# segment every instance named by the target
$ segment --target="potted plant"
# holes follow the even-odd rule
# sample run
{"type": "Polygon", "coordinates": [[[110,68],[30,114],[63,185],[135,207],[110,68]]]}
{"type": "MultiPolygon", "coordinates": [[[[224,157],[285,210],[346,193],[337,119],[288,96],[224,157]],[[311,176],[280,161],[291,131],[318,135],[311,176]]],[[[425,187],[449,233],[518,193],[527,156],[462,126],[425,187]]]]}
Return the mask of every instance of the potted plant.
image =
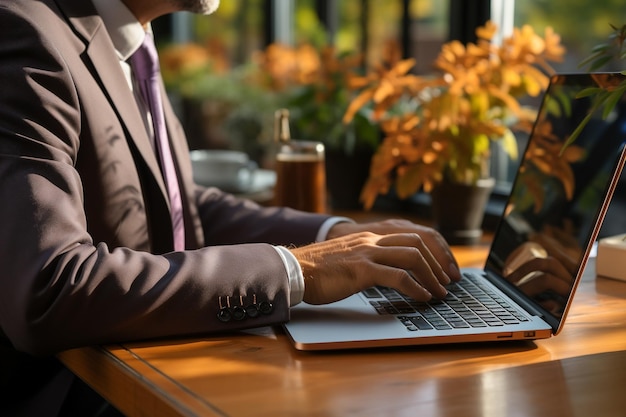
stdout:
{"type": "Polygon", "coordinates": [[[344,122],[350,122],[356,113],[365,108],[370,110],[372,119],[380,124],[384,138],[372,160],[369,177],[361,193],[365,208],[371,209],[378,195],[385,195],[393,188],[399,198],[406,198],[421,190],[431,194],[436,225],[451,243],[471,243],[480,237],[484,207],[494,182],[489,176],[489,163],[492,143],[499,143],[511,158],[517,159],[518,145],[512,130],[529,131],[536,116],[536,111],[521,104],[522,98],[540,96],[548,85],[549,77],[554,71],[548,62],[561,60],[564,53],[559,36],[549,27],[542,38],[529,26],[518,28],[498,46],[492,42],[498,28],[491,21],[476,30],[478,41],[465,46],[457,40],[444,44],[433,66],[437,72],[434,76],[417,76],[410,73],[415,60],[407,59],[380,66],[364,76],[356,75],[350,78],[349,85],[357,93],[344,116],[344,122]],[[486,189],[479,198],[465,205],[461,195],[471,199],[471,192],[485,185],[486,189]],[[476,210],[469,222],[460,222],[459,226],[450,226],[471,209],[476,210]],[[452,212],[452,219],[441,218],[453,208],[460,208],[459,212],[452,212]],[[451,190],[452,200],[446,201],[446,190],[451,190]]]}

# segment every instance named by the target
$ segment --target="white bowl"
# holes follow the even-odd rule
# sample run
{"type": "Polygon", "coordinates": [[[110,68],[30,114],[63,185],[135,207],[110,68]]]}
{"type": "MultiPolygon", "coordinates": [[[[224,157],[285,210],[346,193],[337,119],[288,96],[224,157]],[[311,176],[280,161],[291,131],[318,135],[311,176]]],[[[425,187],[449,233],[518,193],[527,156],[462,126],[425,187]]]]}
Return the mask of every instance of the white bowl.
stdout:
{"type": "Polygon", "coordinates": [[[192,164],[194,181],[200,185],[217,187],[225,191],[234,192],[247,192],[253,184],[255,173],[258,167],[256,163],[250,160],[247,154],[243,152],[232,150],[214,150],[203,149],[190,151],[190,156],[192,164]]]}

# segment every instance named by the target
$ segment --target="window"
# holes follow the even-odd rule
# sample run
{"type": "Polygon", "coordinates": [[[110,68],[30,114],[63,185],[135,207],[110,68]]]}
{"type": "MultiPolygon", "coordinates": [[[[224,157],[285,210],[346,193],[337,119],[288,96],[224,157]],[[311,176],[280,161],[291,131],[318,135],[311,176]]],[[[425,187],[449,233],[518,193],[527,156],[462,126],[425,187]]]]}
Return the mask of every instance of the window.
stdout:
{"type": "Polygon", "coordinates": [[[550,26],[562,36],[562,42],[567,49],[567,58],[562,64],[555,66],[558,72],[578,72],[583,70],[578,65],[584,57],[588,56],[595,45],[605,41],[611,30],[610,24],[620,26],[626,23],[626,9],[620,0],[605,0],[601,1],[585,0],[524,0],[515,2],[514,13],[514,20],[516,25],[529,24],[537,31],[542,31],[545,27],[550,26]]]}
{"type": "MultiPolygon", "coordinates": [[[[304,42],[319,44],[331,43],[341,51],[361,51],[369,65],[379,61],[393,46],[401,56],[417,58],[416,73],[427,74],[442,44],[450,39],[474,41],[474,29],[489,19],[495,20],[505,36],[515,27],[529,24],[539,34],[549,25],[561,36],[563,45],[567,48],[567,56],[564,62],[553,65],[557,72],[583,72],[578,63],[591,52],[593,46],[605,40],[611,29],[610,24],[620,26],[626,23],[626,11],[621,0],[594,1],[590,0],[476,0],[472,1],[406,0],[224,0],[215,14],[207,17],[181,13],[160,24],[175,42],[195,41],[210,46],[211,51],[233,66],[248,62],[255,52],[274,42],[297,44],[304,42]]],[[[502,200],[507,195],[518,164],[499,152],[496,144],[493,154],[492,173],[498,180],[493,200],[501,203],[492,211],[498,216],[502,200]]],[[[520,137],[520,151],[525,147],[524,138],[520,137]]]]}
{"type": "MultiPolygon", "coordinates": [[[[567,51],[564,61],[552,65],[556,72],[579,72],[587,70],[579,66],[582,60],[590,54],[594,46],[606,41],[608,34],[612,32],[611,25],[620,26],[626,23],[626,10],[615,0],[599,2],[588,0],[525,0],[521,1],[509,0],[492,0],[492,17],[502,29],[505,36],[509,33],[513,26],[519,27],[526,24],[530,25],[538,33],[543,33],[546,27],[551,26],[561,37],[562,43],[567,51]]],[[[493,167],[493,174],[498,180],[498,188],[502,194],[507,194],[518,164],[507,160],[495,152],[493,167]]],[[[525,144],[524,137],[519,137],[520,150],[524,150],[525,144]]],[[[622,70],[622,68],[610,67],[606,70],[622,70]]]]}

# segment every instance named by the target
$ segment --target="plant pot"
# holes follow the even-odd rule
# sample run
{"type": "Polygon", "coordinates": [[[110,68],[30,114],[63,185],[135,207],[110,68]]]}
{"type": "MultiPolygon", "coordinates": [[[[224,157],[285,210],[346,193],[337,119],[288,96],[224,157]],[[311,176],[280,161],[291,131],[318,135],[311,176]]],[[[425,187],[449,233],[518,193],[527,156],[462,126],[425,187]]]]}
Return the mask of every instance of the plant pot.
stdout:
{"type": "Polygon", "coordinates": [[[224,149],[230,146],[229,140],[223,129],[223,127],[231,110],[228,104],[216,101],[191,98],[184,98],[180,105],[182,114],[182,121],[185,131],[190,149],[224,149]]]}
{"type": "Polygon", "coordinates": [[[362,204],[359,199],[361,191],[368,177],[371,159],[373,154],[373,150],[355,150],[352,154],[348,154],[340,150],[330,150],[326,149],[326,169],[327,187],[330,206],[336,210],[362,209],[362,204]]]}
{"type": "Polygon", "coordinates": [[[432,213],[436,228],[451,245],[471,245],[479,242],[483,234],[482,225],[486,206],[495,184],[495,178],[479,179],[476,184],[463,184],[443,181],[432,190],[432,213]]]}

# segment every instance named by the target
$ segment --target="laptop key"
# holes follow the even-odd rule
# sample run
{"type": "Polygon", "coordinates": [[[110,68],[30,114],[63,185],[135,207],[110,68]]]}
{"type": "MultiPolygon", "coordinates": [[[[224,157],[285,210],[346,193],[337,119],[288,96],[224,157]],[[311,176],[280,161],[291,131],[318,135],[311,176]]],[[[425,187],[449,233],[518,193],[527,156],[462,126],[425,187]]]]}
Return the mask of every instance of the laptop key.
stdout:
{"type": "Polygon", "coordinates": [[[408,328],[413,331],[428,327],[428,328],[443,329],[477,327],[498,327],[507,324],[517,324],[528,319],[516,309],[492,291],[479,284],[469,277],[460,283],[453,283],[448,286],[448,294],[443,300],[434,300],[427,302],[418,302],[390,288],[378,286],[363,291],[364,295],[370,299],[370,303],[374,306],[379,314],[387,314],[398,315],[408,328]],[[413,313],[418,313],[422,316],[407,316],[413,313]],[[376,301],[371,298],[382,298],[384,300],[376,301]],[[413,317],[412,321],[408,317],[413,317]]]}
{"type": "Polygon", "coordinates": [[[364,290],[361,292],[368,298],[380,298],[382,297],[380,293],[377,289],[372,287],[364,290]]]}
{"type": "Polygon", "coordinates": [[[419,330],[429,330],[433,329],[433,325],[432,327],[423,317],[419,316],[408,316],[410,317],[406,317],[406,319],[416,326],[419,330]]]}

